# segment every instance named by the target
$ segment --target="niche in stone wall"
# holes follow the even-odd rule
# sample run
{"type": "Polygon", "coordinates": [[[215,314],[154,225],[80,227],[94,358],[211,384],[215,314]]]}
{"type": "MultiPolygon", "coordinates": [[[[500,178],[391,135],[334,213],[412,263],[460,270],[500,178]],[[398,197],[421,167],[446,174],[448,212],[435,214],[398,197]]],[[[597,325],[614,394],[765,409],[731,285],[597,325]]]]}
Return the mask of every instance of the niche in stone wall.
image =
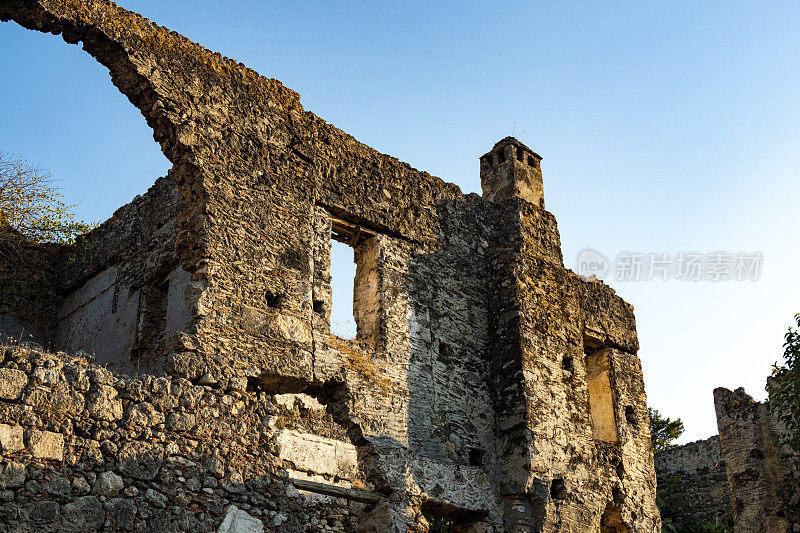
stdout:
{"type": "Polygon", "coordinates": [[[628,533],[630,530],[623,521],[621,513],[618,507],[612,502],[607,505],[601,517],[600,526],[600,533],[628,533]]]}
{"type": "Polygon", "coordinates": [[[613,395],[611,384],[611,366],[610,349],[597,349],[587,346],[585,350],[585,365],[586,371],[590,413],[593,435],[596,440],[604,442],[614,443],[618,441],[613,395]]]}
{"type": "Polygon", "coordinates": [[[155,283],[141,288],[139,292],[139,309],[135,340],[130,356],[132,365],[138,369],[143,366],[148,367],[160,355],[164,353],[166,347],[165,340],[168,294],[168,282],[163,283],[155,283]]]}

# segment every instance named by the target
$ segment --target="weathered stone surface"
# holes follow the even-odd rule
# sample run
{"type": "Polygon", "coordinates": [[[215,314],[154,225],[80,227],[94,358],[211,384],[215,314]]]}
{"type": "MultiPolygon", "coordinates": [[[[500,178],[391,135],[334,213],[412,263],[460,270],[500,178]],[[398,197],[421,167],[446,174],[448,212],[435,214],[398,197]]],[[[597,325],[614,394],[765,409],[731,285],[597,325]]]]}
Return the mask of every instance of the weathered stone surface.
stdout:
{"type": "Polygon", "coordinates": [[[149,502],[158,508],[165,508],[169,500],[162,494],[152,489],[147,489],[145,496],[149,502]]]}
{"type": "Polygon", "coordinates": [[[49,431],[42,431],[35,429],[27,430],[27,436],[28,448],[33,457],[39,459],[62,461],[64,457],[64,438],[62,434],[49,431]]]}
{"type": "Polygon", "coordinates": [[[660,452],[655,455],[655,464],[659,488],[665,488],[670,479],[677,478],[682,490],[676,497],[678,501],[677,506],[683,511],[674,524],[678,530],[700,527],[704,523],[723,522],[730,511],[731,503],[725,462],[722,457],[718,435],[708,439],[691,443],[660,452]]]}
{"type": "Polygon", "coordinates": [[[135,529],[135,521],[137,510],[135,503],[132,500],[124,498],[115,498],[106,502],[104,506],[108,513],[113,525],[117,528],[126,531],[131,531],[135,529]]]}
{"type": "Polygon", "coordinates": [[[99,474],[94,486],[94,491],[97,495],[112,498],[116,497],[124,487],[123,478],[111,471],[106,471],[99,474]]]}
{"type": "Polygon", "coordinates": [[[768,403],[757,402],[740,388],[733,391],[723,388],[713,390],[722,455],[725,461],[733,511],[735,531],[759,531],[771,533],[782,533],[800,528],[800,508],[790,502],[796,490],[790,490],[794,482],[792,478],[800,472],[793,472],[777,445],[777,436],[787,430],[772,417],[768,403]]]}
{"type": "Polygon", "coordinates": [[[6,424],[0,424],[0,453],[5,454],[11,454],[24,448],[23,436],[24,434],[22,427],[18,425],[11,426],[6,424]]]}
{"type": "Polygon", "coordinates": [[[12,489],[22,486],[25,482],[27,476],[25,466],[24,464],[13,461],[2,461],[0,464],[0,489],[12,489]]]}
{"type": "MultiPolygon", "coordinates": [[[[84,239],[81,246],[38,251],[52,267],[39,275],[15,263],[1,269],[16,297],[4,301],[0,313],[43,325],[60,345],[96,356],[106,370],[86,358],[55,365],[14,353],[1,366],[84,395],[84,408],[58,418],[0,403],[0,423],[25,421],[26,427],[63,433],[70,440],[64,459],[95,487],[96,476],[109,468],[125,478],[127,492],[145,495],[155,482],[168,502],[160,509],[160,499],[125,495],[142,506],[134,528],[215,530],[230,502],[279,528],[318,529],[331,521],[340,532],[355,524],[382,531],[424,529],[423,512],[469,518],[473,530],[588,531],[611,526],[639,532],[659,531],[654,471],[646,425],[646,404],[632,308],[601,283],[586,283],[564,268],[555,218],[544,210],[540,158],[516,139],[504,138],[480,161],[484,196],[462,194],[459,188],[370,148],[303,109],[296,93],[106,0],[1,2],[0,18],[79,42],[110,71],[113,82],[144,115],[174,168],[84,239]],[[355,308],[356,340],[332,335],[330,260],[332,239],[352,246],[356,267],[355,308]],[[358,483],[382,498],[366,508],[315,499],[284,481],[289,469],[320,483],[358,483]],[[275,395],[302,393],[317,399],[276,406],[275,395]]],[[[38,491],[36,479],[12,504],[23,515],[38,491]]],[[[65,520],[79,512],[71,503],[94,509],[91,494],[62,507],[65,520]]],[[[128,526],[129,505],[116,501],[108,510],[128,526]]],[[[80,406],[77,396],[64,396],[64,405],[80,406]]],[[[25,408],[42,401],[33,391],[25,408]]]]}
{"type": "Polygon", "coordinates": [[[83,496],[75,499],[75,501],[65,504],[62,508],[63,515],[67,523],[77,528],[83,528],[91,530],[96,529],[101,527],[105,521],[106,515],[102,504],[96,496],[83,496]]]}
{"type": "Polygon", "coordinates": [[[118,394],[115,388],[105,385],[99,385],[89,393],[86,404],[87,410],[90,416],[99,420],[113,421],[121,418],[123,413],[121,400],[117,398],[118,394]]]}
{"type": "Polygon", "coordinates": [[[262,521],[251,516],[246,512],[237,508],[236,506],[232,505],[228,509],[224,519],[216,533],[263,533],[264,526],[262,521]]]}
{"type": "Polygon", "coordinates": [[[277,438],[277,442],[280,447],[280,457],[293,463],[295,469],[310,473],[329,475],[333,478],[349,480],[355,479],[357,472],[357,452],[355,446],[348,442],[344,442],[295,431],[282,431],[277,438]]]}
{"type": "Polygon", "coordinates": [[[57,502],[51,501],[42,501],[35,504],[31,511],[31,519],[36,522],[53,522],[59,520],[60,510],[60,506],[57,502]]]}
{"type": "Polygon", "coordinates": [[[151,480],[155,478],[158,473],[163,457],[163,451],[162,447],[148,442],[135,441],[123,444],[119,451],[118,456],[121,471],[131,477],[142,480],[151,480]]]}
{"type": "Polygon", "coordinates": [[[38,386],[30,389],[23,395],[23,402],[36,408],[43,408],[55,413],[64,414],[69,414],[81,412],[84,406],[84,399],[83,395],[74,390],[62,387],[55,389],[38,386]]]}
{"type": "Polygon", "coordinates": [[[188,431],[195,427],[196,421],[196,417],[194,414],[184,413],[171,413],[166,421],[168,427],[173,430],[178,431],[188,431]]]}
{"type": "Polygon", "coordinates": [[[71,492],[71,486],[69,480],[62,476],[58,475],[42,483],[42,489],[49,495],[58,498],[65,498],[69,496],[71,492]]]}
{"type": "Polygon", "coordinates": [[[25,373],[19,370],[7,368],[2,368],[0,371],[0,399],[14,400],[19,398],[28,381],[28,378],[25,373]]]}

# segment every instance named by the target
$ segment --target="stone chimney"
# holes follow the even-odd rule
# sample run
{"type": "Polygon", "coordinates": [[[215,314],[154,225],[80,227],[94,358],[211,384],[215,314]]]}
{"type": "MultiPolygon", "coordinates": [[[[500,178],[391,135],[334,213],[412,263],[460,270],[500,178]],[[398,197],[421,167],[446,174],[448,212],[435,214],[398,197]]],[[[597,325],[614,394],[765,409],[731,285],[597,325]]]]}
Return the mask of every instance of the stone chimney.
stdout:
{"type": "Polygon", "coordinates": [[[495,144],[492,150],[480,158],[480,173],[483,197],[491,202],[499,202],[515,196],[544,209],[544,203],[543,182],[540,162],[542,158],[514,137],[506,137],[495,144]]]}

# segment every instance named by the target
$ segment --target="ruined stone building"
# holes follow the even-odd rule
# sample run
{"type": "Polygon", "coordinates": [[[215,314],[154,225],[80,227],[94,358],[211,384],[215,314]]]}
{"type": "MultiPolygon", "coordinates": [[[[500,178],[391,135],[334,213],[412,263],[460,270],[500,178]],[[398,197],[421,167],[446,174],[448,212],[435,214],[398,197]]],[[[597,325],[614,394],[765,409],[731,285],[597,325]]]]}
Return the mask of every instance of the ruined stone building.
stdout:
{"type": "Polygon", "coordinates": [[[545,210],[540,157],[516,138],[504,138],[478,159],[483,195],[461,193],[459,188],[370,148],[303,109],[295,92],[106,0],[2,0],[0,18],[77,43],[109,69],[113,83],[142,112],[173,168],[152,187],[71,248],[19,244],[0,258],[0,323],[7,335],[29,334],[53,355],[21,346],[5,349],[0,360],[0,524],[21,530],[232,531],[242,523],[279,531],[425,531],[429,520],[451,521],[451,531],[655,532],[661,529],[633,309],[601,282],[586,282],[564,267],[555,217],[545,210]],[[353,341],[331,335],[330,251],[332,239],[352,246],[357,267],[353,300],[357,334],[353,341]]]}
{"type": "Polygon", "coordinates": [[[679,527],[726,520],[728,512],[735,532],[791,533],[800,530],[800,497],[795,480],[799,473],[779,444],[779,438],[786,430],[770,410],[769,402],[757,402],[741,388],[733,391],[721,387],[714,390],[714,399],[719,435],[658,453],[655,459],[659,488],[666,487],[669,479],[677,479],[683,492],[678,495],[683,515],[678,523],[679,527]]]}

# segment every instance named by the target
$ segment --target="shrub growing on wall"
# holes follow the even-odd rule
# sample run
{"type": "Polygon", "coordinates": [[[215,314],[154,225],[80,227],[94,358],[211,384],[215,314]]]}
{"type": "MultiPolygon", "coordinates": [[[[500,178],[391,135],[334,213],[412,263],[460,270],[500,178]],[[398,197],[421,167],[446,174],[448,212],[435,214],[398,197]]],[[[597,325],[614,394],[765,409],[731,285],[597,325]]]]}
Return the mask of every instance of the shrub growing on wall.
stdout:
{"type": "Polygon", "coordinates": [[[785,335],[783,364],[775,364],[773,368],[773,375],[767,382],[766,386],[770,401],[770,407],[775,418],[779,420],[785,425],[787,432],[780,436],[780,444],[788,448],[790,460],[798,465],[800,461],[800,329],[800,314],[796,314],[794,318],[797,328],[790,327],[785,335]]]}

